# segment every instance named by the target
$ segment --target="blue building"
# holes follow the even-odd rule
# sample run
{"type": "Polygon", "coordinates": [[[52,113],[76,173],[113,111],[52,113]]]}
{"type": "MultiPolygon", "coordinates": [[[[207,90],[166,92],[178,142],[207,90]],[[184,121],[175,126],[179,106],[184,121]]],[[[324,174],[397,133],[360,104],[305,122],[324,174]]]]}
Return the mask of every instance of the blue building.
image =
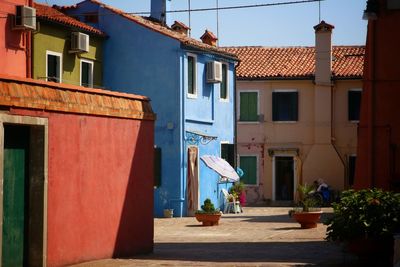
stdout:
{"type": "Polygon", "coordinates": [[[153,109],[157,115],[155,134],[155,153],[161,165],[156,170],[157,180],[155,184],[154,198],[155,216],[162,216],[164,208],[174,208],[174,216],[187,216],[198,210],[205,199],[209,198],[218,206],[223,205],[220,189],[229,187],[229,183],[222,183],[219,176],[205,165],[200,157],[207,154],[222,156],[234,164],[235,122],[234,116],[235,104],[235,65],[238,60],[236,56],[220,49],[215,45],[216,37],[210,32],[206,31],[200,42],[186,35],[188,29],[184,24],[177,22],[169,28],[165,24],[165,16],[166,0],[152,0],[152,9],[151,16],[147,18],[128,14],[95,0],[86,0],[74,6],[61,8],[64,12],[77,17],[82,21],[100,29],[109,36],[104,44],[103,65],[103,83],[106,88],[113,90],[124,90],[130,93],[143,94],[151,97],[153,109]]]}

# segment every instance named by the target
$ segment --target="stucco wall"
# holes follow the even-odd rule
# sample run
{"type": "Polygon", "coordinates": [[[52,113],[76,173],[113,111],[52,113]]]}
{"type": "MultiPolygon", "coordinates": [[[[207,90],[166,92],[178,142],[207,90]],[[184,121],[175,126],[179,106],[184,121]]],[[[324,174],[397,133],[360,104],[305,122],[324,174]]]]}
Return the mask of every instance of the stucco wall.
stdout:
{"type": "MultiPolygon", "coordinates": [[[[315,140],[316,128],[316,103],[315,93],[317,89],[311,80],[297,81],[284,81],[239,81],[237,90],[238,98],[240,91],[259,91],[259,114],[264,114],[264,121],[248,123],[238,121],[238,155],[256,155],[261,159],[258,164],[259,186],[249,186],[248,202],[255,202],[273,198],[273,158],[267,154],[269,149],[280,148],[299,149],[299,155],[302,165],[302,175],[295,175],[295,183],[302,182],[312,183],[316,178],[323,177],[334,189],[341,190],[345,188],[346,168],[343,163],[347,164],[347,156],[356,154],[357,136],[357,123],[349,122],[347,117],[348,105],[348,89],[360,89],[362,85],[361,79],[357,81],[351,80],[335,81],[333,92],[334,115],[332,120],[334,143],[337,149],[329,143],[322,146],[315,140]],[[298,89],[299,99],[298,121],[286,123],[272,121],[272,91],[283,89],[298,89]]],[[[320,103],[319,106],[330,106],[330,98],[322,97],[324,103],[320,103]]],[[[320,125],[330,127],[331,121],[328,115],[328,120],[320,125]]],[[[295,156],[294,152],[287,155],[295,156]]]]}
{"type": "Polygon", "coordinates": [[[18,111],[14,114],[48,117],[48,167],[47,232],[47,266],[61,266],[84,261],[105,258],[131,256],[137,253],[151,252],[153,247],[153,165],[148,163],[153,163],[153,122],[92,116],[74,115],[59,113],[18,111]]]}
{"type": "Polygon", "coordinates": [[[26,0],[11,0],[9,1],[1,1],[0,4],[1,16],[7,16],[7,18],[0,19],[0,67],[0,73],[20,77],[26,77],[26,60],[27,42],[30,35],[28,31],[12,30],[13,20],[11,16],[16,14],[16,5],[28,5],[30,1],[26,0]]]}
{"type": "Polygon", "coordinates": [[[33,38],[33,78],[44,80],[47,75],[46,70],[46,51],[56,52],[62,54],[62,82],[67,84],[80,85],[80,62],[82,58],[93,62],[93,87],[102,87],[102,39],[93,35],[89,35],[89,52],[79,54],[73,53],[69,53],[71,36],[71,30],[63,26],[53,24],[44,22],[41,22],[39,31],[34,33],[33,38]]]}
{"type": "MultiPolygon", "coordinates": [[[[185,130],[195,130],[210,135],[218,136],[218,140],[205,145],[199,145],[199,156],[205,154],[220,155],[220,141],[233,142],[234,127],[233,112],[234,94],[232,93],[234,83],[232,62],[229,68],[229,76],[230,98],[229,102],[219,102],[219,85],[206,84],[205,79],[205,61],[217,60],[221,62],[220,58],[191,51],[197,55],[198,98],[194,100],[187,99],[186,92],[186,81],[187,51],[181,47],[180,41],[154,31],[127,19],[95,4],[86,2],[78,5],[78,9],[69,11],[76,14],[80,14],[88,12],[99,12],[99,20],[98,27],[110,37],[104,42],[104,85],[109,89],[118,90],[145,95],[151,97],[153,110],[157,115],[155,134],[155,144],[162,149],[162,170],[161,187],[155,190],[155,216],[162,216],[163,208],[174,208],[174,216],[186,216],[186,199],[187,151],[188,143],[184,141],[185,137],[185,130]]],[[[209,197],[215,202],[219,201],[218,194],[217,175],[206,167],[199,158],[200,173],[200,202],[209,197]]]]}

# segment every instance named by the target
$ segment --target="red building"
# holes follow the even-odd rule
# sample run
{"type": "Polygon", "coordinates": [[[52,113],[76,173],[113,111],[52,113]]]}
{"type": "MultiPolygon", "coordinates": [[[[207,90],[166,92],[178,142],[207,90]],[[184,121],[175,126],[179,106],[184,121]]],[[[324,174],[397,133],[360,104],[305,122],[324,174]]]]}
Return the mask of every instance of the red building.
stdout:
{"type": "MultiPolygon", "coordinates": [[[[13,266],[62,266],[96,259],[127,256],[153,251],[153,179],[154,115],[148,98],[135,95],[29,79],[30,73],[30,28],[35,21],[14,20],[18,12],[33,12],[30,1],[7,0],[0,2],[0,26],[0,146],[0,190],[2,197],[0,201],[0,244],[0,265],[4,267],[13,266]]],[[[36,18],[25,13],[24,18],[36,18]]]]}
{"type": "Polygon", "coordinates": [[[396,111],[400,102],[400,70],[399,66],[400,58],[398,51],[400,44],[400,1],[390,0],[368,0],[366,9],[364,13],[364,18],[369,19],[368,26],[364,72],[364,83],[361,104],[360,119],[358,137],[358,147],[355,180],[355,189],[378,187],[389,190],[400,191],[400,117],[396,111]]]}

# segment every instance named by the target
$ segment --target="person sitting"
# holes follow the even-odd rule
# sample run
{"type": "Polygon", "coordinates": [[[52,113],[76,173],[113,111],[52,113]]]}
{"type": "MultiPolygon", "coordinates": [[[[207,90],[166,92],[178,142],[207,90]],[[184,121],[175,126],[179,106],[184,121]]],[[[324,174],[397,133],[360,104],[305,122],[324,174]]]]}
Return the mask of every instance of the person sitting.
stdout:
{"type": "Polygon", "coordinates": [[[318,184],[317,191],[318,193],[322,195],[323,201],[326,203],[328,203],[330,199],[330,192],[329,187],[327,183],[325,183],[323,179],[319,178],[317,181],[317,186],[318,184]]]}

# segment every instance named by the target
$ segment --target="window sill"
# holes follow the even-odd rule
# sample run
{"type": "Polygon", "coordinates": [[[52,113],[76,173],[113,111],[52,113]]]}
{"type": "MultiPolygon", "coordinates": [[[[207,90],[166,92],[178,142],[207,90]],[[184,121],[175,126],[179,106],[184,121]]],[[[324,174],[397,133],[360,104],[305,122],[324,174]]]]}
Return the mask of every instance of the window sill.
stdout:
{"type": "Polygon", "coordinates": [[[237,121],[238,124],[260,124],[260,122],[258,121],[237,121]]]}
{"type": "Polygon", "coordinates": [[[214,120],[206,120],[202,119],[190,118],[186,118],[185,121],[187,122],[207,124],[211,124],[210,125],[214,123],[214,120]]]}
{"type": "Polygon", "coordinates": [[[192,99],[197,99],[197,94],[187,94],[187,98],[192,99]]]}
{"type": "Polygon", "coordinates": [[[298,121],[272,121],[273,123],[280,124],[294,124],[300,122],[298,121]]]}

